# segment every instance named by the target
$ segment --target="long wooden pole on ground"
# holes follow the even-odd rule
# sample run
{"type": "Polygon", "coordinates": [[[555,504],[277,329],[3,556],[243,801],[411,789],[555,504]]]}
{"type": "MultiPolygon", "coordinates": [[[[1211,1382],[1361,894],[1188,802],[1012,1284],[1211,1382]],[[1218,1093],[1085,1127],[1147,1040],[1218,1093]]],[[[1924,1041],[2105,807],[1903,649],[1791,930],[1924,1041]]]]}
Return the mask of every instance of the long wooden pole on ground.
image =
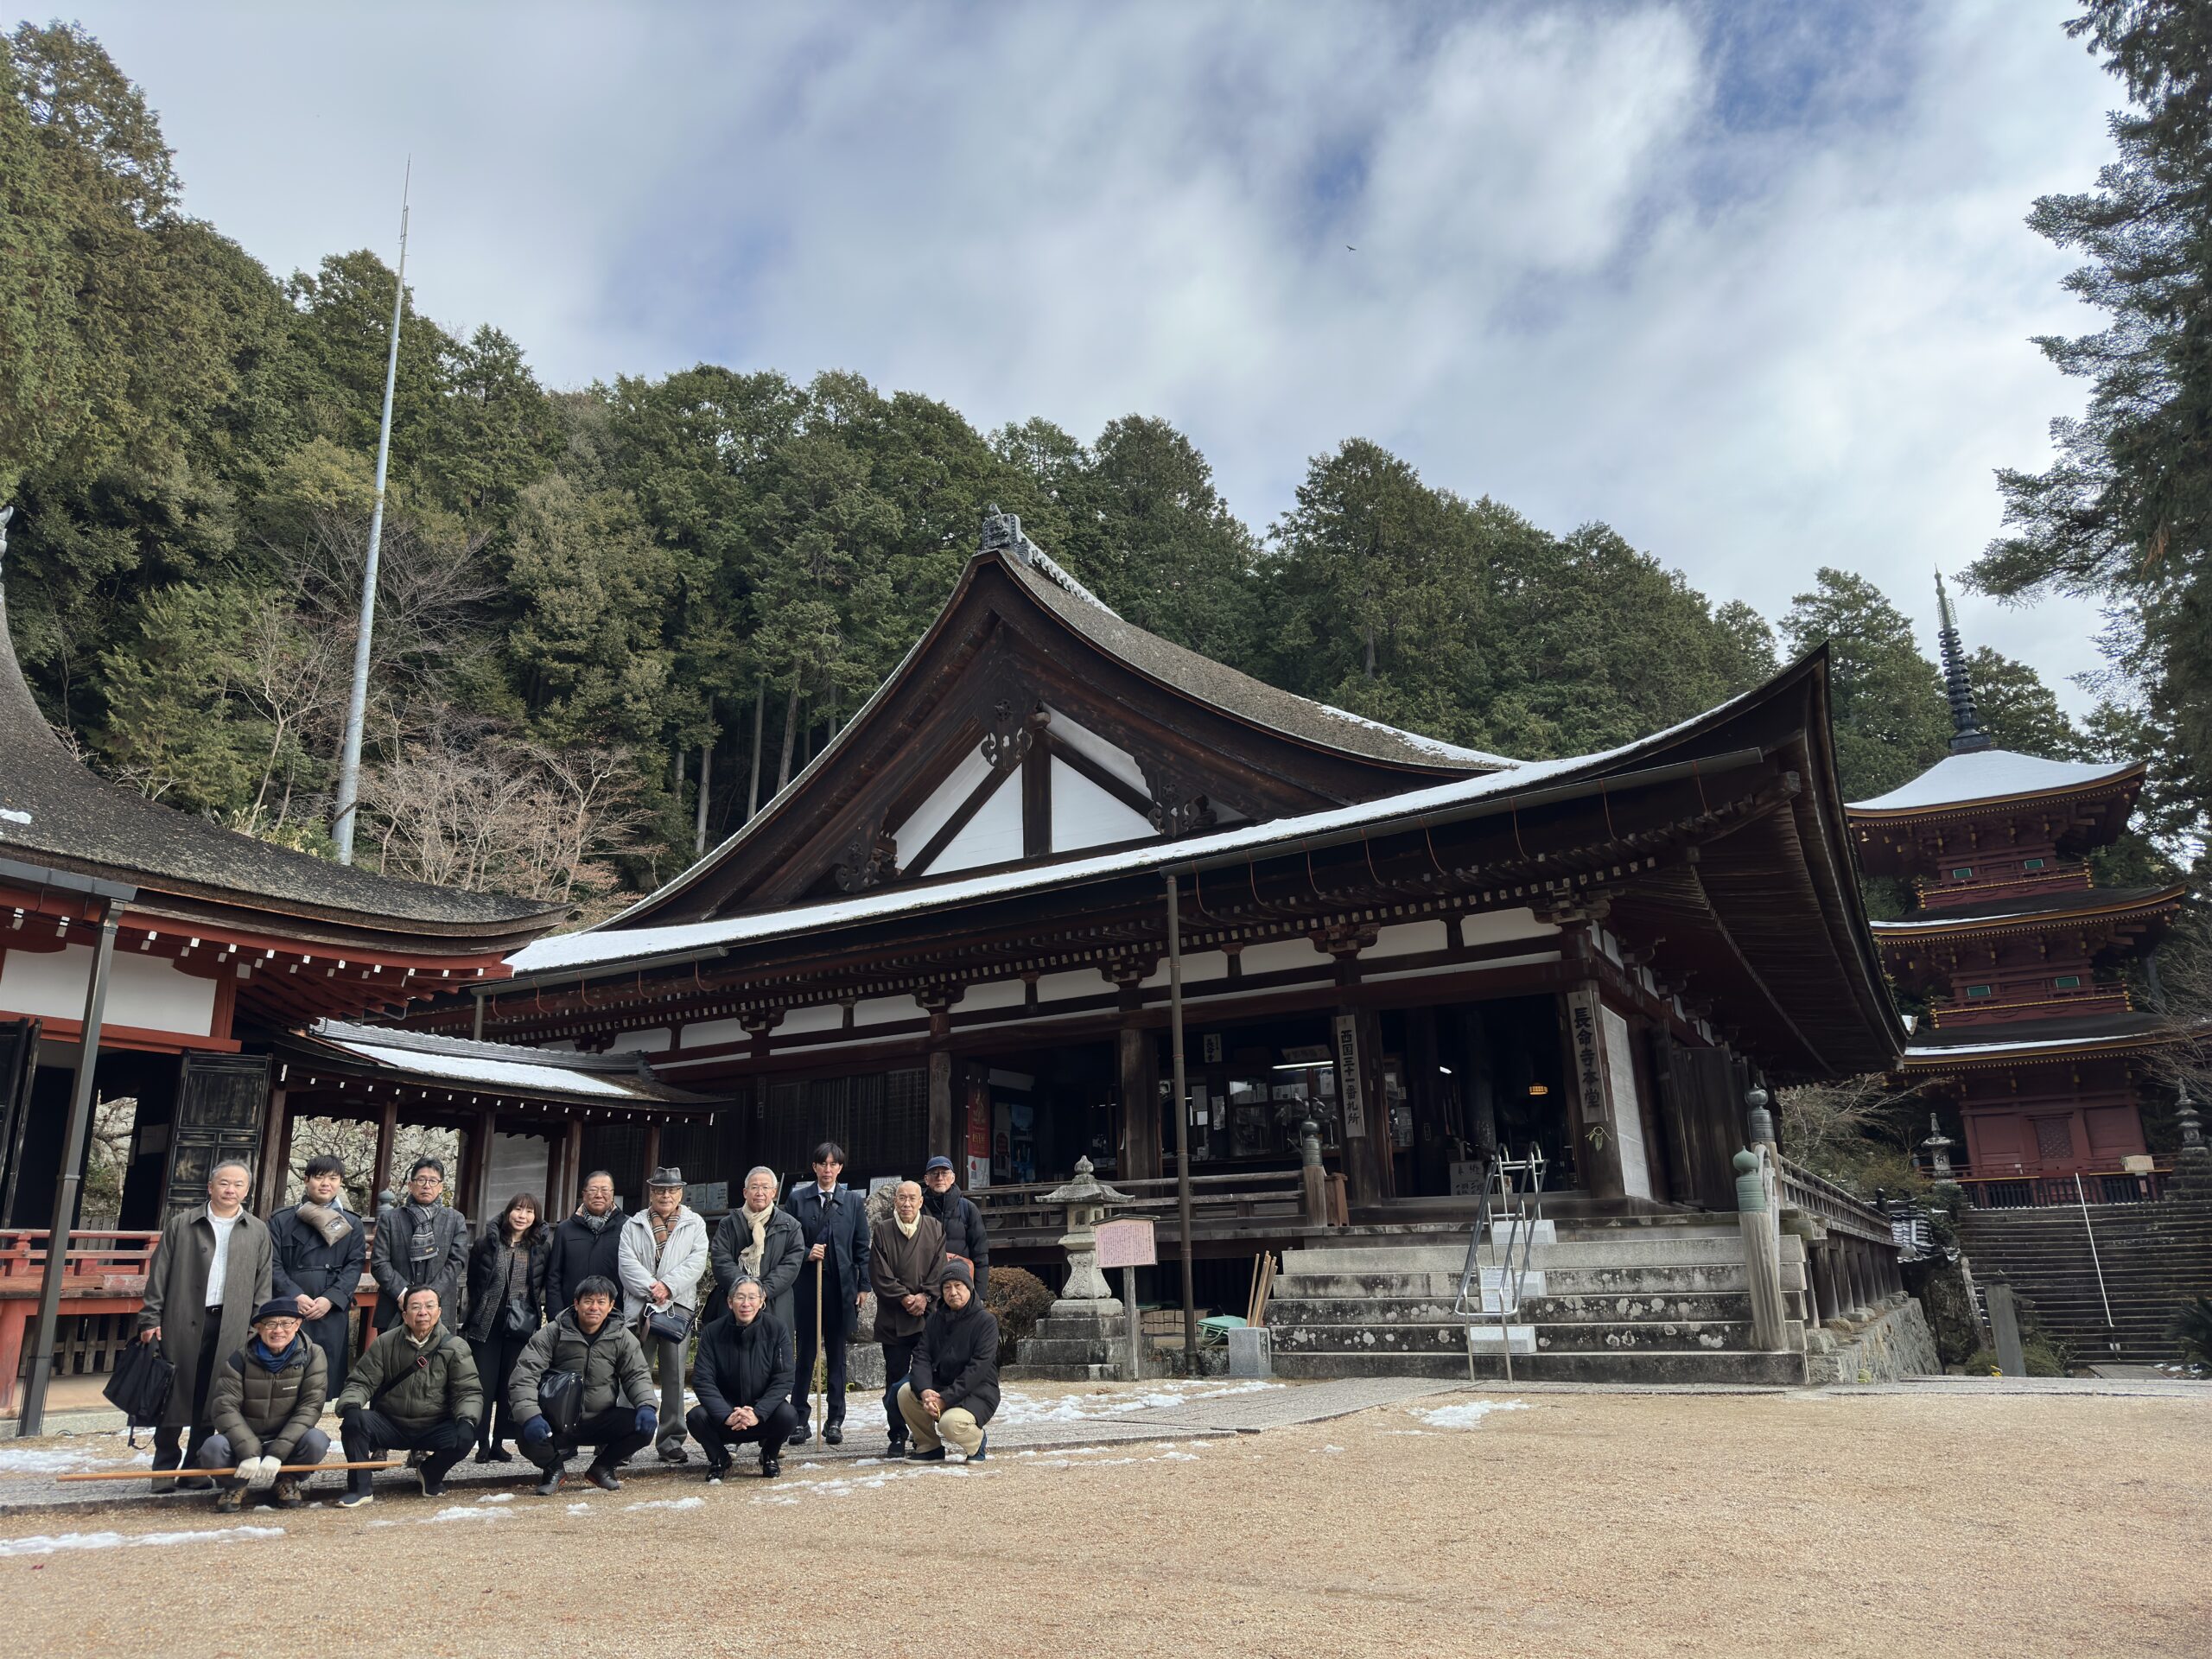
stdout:
{"type": "Polygon", "coordinates": [[[1166,873],[1173,1118],[1175,1128],[1179,1237],[1184,1315],[1185,1361],[1194,1376],[1198,1361],[1197,1318],[1194,1289],[1192,1195],[1191,1183],[1180,938],[1179,878],[1173,871],[1166,873]]]}

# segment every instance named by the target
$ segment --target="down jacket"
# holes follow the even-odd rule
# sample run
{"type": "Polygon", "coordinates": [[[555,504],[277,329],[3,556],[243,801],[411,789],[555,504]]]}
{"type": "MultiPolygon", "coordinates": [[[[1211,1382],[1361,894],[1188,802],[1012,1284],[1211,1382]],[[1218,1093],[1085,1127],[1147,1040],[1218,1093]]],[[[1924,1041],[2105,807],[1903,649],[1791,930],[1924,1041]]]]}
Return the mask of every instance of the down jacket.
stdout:
{"type": "MultiPolygon", "coordinates": [[[[512,1253],[497,1223],[471,1247],[467,1266],[467,1316],[461,1334],[481,1342],[502,1333],[501,1317],[507,1300],[506,1287],[508,1264],[512,1253]]],[[[528,1249],[526,1300],[534,1330],[543,1319],[550,1243],[549,1230],[540,1228],[528,1249]]]]}
{"type": "Polygon", "coordinates": [[[543,1414],[537,1396],[542,1378],[550,1371],[573,1371],[582,1377],[582,1416],[586,1421],[611,1408],[619,1398],[634,1408],[658,1403],[643,1351],[634,1335],[610,1313],[595,1334],[586,1334],[571,1308],[539,1329],[518,1357],[510,1382],[508,1404],[512,1418],[518,1428],[543,1414]]]}
{"type": "Polygon", "coordinates": [[[481,1424],[485,1403],[477,1369],[468,1344],[441,1326],[434,1328],[431,1341],[418,1349],[403,1325],[381,1332],[357,1362],[336,1404],[340,1415],[352,1408],[371,1408],[413,1432],[425,1431],[442,1421],[459,1421],[481,1424]],[[377,1399],[387,1382],[404,1373],[404,1379],[377,1399]]]}
{"type": "Polygon", "coordinates": [[[917,1396],[934,1388],[947,1408],[965,1408],[979,1425],[988,1425],[1001,1399],[996,1361],[999,1337],[997,1320],[979,1298],[973,1297],[957,1312],[941,1301],[929,1314],[912,1358],[909,1381],[917,1396]]]}
{"type": "Polygon", "coordinates": [[[289,1464],[302,1435],[318,1422],[327,1393],[325,1351],[302,1331],[277,1358],[277,1367],[272,1371],[253,1351],[252,1342],[233,1352],[217,1370],[211,1389],[208,1421],[213,1429],[226,1436],[233,1454],[241,1460],[266,1454],[289,1464]]]}

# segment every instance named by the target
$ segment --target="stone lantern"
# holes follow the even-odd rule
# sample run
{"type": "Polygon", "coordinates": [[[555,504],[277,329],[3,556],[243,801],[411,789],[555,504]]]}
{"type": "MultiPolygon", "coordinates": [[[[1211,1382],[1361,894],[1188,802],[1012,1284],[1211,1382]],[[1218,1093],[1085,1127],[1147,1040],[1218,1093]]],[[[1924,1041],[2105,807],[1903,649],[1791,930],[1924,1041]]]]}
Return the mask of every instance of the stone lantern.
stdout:
{"type": "Polygon", "coordinates": [[[1929,1167],[1932,1179],[1940,1183],[1949,1183],[1955,1177],[1949,1154],[1954,1142],[1942,1133],[1937,1114],[1930,1112],[1930,1134],[1920,1145],[1929,1156],[1929,1167]]]}
{"type": "Polygon", "coordinates": [[[1044,1197],[1043,1202],[1065,1206],[1067,1230],[1058,1242],[1068,1255],[1069,1274],[1061,1294],[1020,1345],[1019,1361],[1025,1375],[1042,1379],[1070,1381],[1109,1380],[1127,1376],[1128,1313],[1097,1267],[1095,1229],[1113,1205],[1129,1203],[1128,1196],[1096,1179],[1089,1158],[1078,1159],[1072,1179],[1044,1197]]]}
{"type": "Polygon", "coordinates": [[[1129,1196],[1096,1179],[1090,1160],[1079,1157],[1071,1179],[1044,1197],[1043,1203],[1065,1205],[1067,1231],[1057,1241],[1068,1255],[1069,1274],[1060,1297],[1051,1310],[1054,1316],[1121,1313],[1122,1306],[1096,1262],[1096,1225],[1106,1217],[1110,1205],[1129,1203],[1129,1196]]]}

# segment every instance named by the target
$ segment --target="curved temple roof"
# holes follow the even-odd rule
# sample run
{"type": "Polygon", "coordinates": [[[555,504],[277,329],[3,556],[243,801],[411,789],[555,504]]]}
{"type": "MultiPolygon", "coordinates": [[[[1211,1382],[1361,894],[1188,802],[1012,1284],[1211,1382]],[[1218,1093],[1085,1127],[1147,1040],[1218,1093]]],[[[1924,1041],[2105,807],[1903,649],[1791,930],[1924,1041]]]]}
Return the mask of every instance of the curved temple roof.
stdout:
{"type": "Polygon", "coordinates": [[[2058,761],[2005,750],[1982,749],[1948,755],[1916,778],[1878,798],[1846,804],[1850,814],[1897,816],[2087,790],[2126,780],[2145,770],[2143,762],[2086,763],[2058,761]]]}

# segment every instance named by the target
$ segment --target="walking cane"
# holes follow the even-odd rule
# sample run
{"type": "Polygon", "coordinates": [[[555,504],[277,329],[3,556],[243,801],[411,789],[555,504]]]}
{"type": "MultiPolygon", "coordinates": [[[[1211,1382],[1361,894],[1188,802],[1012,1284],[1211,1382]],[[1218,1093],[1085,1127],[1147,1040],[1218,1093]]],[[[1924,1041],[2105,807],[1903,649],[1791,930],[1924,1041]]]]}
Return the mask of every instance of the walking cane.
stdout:
{"type": "MultiPolygon", "coordinates": [[[[822,1390],[823,1427],[826,1423],[829,1378],[827,1363],[827,1332],[823,1322],[823,1281],[828,1256],[825,1238],[823,1242],[825,1254],[817,1264],[815,1306],[817,1342],[817,1361],[824,1367],[822,1390]]],[[[810,1430],[818,1437],[822,1427],[810,1425],[810,1430]]],[[[823,1230],[826,1235],[826,1223],[823,1230]]]]}

